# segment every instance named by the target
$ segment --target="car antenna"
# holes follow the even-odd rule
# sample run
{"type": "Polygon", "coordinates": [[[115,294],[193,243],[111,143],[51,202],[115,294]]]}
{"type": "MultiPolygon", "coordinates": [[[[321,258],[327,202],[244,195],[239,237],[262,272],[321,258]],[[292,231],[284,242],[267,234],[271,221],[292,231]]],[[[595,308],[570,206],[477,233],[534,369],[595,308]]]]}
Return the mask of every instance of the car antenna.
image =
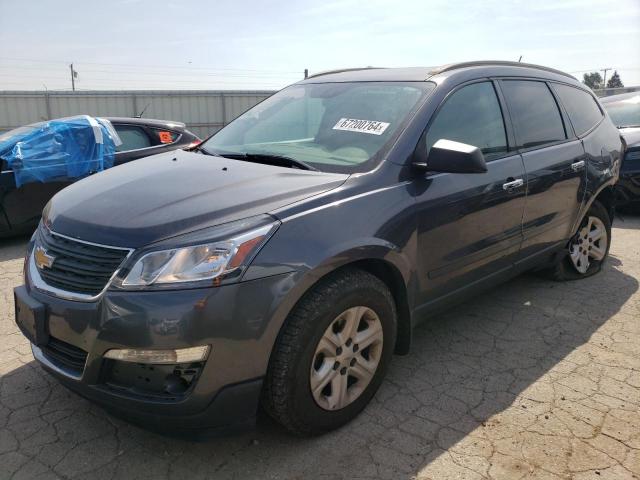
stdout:
{"type": "Polygon", "coordinates": [[[149,102],[138,115],[135,115],[134,118],[142,118],[143,115],[147,109],[151,104],[153,102],[149,102]]]}

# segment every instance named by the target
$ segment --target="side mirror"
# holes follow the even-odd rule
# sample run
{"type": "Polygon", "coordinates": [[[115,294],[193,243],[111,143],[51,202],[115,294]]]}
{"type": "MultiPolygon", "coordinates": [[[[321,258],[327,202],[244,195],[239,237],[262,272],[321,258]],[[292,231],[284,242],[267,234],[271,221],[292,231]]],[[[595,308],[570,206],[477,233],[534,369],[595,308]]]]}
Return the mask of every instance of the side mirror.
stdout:
{"type": "Polygon", "coordinates": [[[426,158],[426,162],[414,162],[413,166],[421,170],[426,171],[453,173],[483,173],[487,172],[487,167],[481,150],[475,146],[444,139],[439,139],[431,148],[426,158]]]}

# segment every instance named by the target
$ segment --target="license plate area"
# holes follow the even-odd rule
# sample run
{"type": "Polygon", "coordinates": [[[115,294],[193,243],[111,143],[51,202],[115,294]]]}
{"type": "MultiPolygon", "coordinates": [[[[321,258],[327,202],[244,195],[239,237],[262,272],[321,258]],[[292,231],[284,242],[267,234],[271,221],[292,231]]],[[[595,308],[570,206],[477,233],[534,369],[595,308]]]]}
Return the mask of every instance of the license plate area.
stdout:
{"type": "Polygon", "coordinates": [[[23,285],[14,289],[15,320],[22,333],[33,343],[39,346],[46,345],[49,339],[49,335],[46,325],[46,313],[45,306],[30,296],[23,285]]]}

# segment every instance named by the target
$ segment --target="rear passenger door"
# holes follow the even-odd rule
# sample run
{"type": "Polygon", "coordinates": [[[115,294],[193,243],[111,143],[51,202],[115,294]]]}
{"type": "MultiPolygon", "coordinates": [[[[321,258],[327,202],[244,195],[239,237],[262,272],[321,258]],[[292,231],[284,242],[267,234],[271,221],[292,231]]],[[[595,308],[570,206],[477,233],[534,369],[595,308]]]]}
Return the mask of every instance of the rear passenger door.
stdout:
{"type": "Polygon", "coordinates": [[[517,146],[523,158],[527,181],[527,195],[523,221],[523,244],[518,260],[522,260],[567,241],[571,236],[584,198],[586,178],[585,154],[582,144],[575,136],[567,118],[547,83],[535,80],[505,79],[499,82],[511,116],[517,146]]]}
{"type": "Polygon", "coordinates": [[[493,82],[484,80],[459,87],[448,95],[434,115],[426,131],[425,144],[427,151],[437,140],[446,139],[473,145],[481,149],[487,163],[487,173],[476,174],[432,173],[416,182],[420,289],[422,305],[445,299],[451,294],[477,282],[511,270],[522,240],[521,224],[525,200],[524,167],[519,153],[510,147],[502,108],[493,82]]]}
{"type": "Polygon", "coordinates": [[[179,139],[181,134],[174,131],[141,125],[117,123],[112,123],[122,142],[122,144],[116,147],[116,152],[114,164],[119,165],[137,159],[175,149],[175,144],[179,139]]]}
{"type": "Polygon", "coordinates": [[[147,129],[142,126],[125,124],[112,123],[122,143],[116,147],[116,152],[114,165],[119,165],[134,159],[153,154],[151,147],[154,145],[147,129]]]}

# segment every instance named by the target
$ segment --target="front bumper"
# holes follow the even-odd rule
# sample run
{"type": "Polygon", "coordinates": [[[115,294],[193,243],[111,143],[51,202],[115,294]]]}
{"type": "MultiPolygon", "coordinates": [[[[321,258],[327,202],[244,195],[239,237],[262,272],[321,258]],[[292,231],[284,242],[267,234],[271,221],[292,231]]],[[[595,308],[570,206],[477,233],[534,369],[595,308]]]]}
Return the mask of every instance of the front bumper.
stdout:
{"type": "MultiPolygon", "coordinates": [[[[131,292],[108,290],[94,302],[81,302],[58,298],[31,286],[28,277],[23,293],[43,305],[46,312],[44,323],[48,341],[43,345],[32,345],[34,357],[67,387],[125,417],[140,423],[180,430],[195,428],[225,428],[252,423],[257,410],[263,376],[266,372],[270,353],[278,331],[286,315],[281,301],[294,283],[294,273],[287,273],[231,285],[200,289],[150,292],[131,292]],[[192,384],[181,394],[159,395],[157,382],[162,380],[164,366],[156,366],[156,372],[148,372],[150,392],[139,386],[146,379],[130,374],[115,374],[117,363],[129,363],[106,359],[102,356],[110,349],[172,349],[185,348],[209,344],[211,349],[207,360],[200,365],[177,365],[183,371],[191,369],[192,384]],[[136,386],[125,384],[130,377],[136,386]]],[[[148,368],[148,365],[127,364],[122,367],[148,368]]]]}

